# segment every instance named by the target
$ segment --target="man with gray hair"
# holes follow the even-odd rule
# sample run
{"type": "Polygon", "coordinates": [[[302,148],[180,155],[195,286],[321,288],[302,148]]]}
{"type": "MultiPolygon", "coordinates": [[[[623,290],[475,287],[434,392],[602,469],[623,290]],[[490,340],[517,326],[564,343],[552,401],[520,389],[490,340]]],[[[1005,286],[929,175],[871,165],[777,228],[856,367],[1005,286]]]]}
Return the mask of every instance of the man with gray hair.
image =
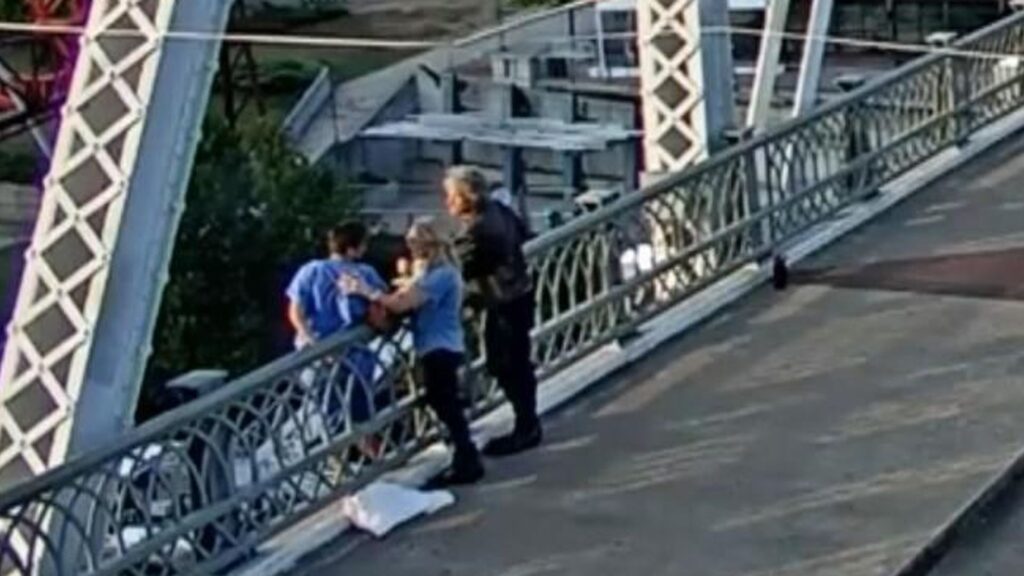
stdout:
{"type": "Polygon", "coordinates": [[[542,431],[536,407],[537,382],[531,357],[530,333],[533,327],[535,302],[533,286],[523,251],[523,245],[528,238],[527,228],[511,208],[488,197],[488,182],[481,172],[470,167],[458,166],[449,169],[444,180],[447,210],[464,224],[464,232],[456,244],[470,295],[470,305],[476,304],[486,311],[484,338],[489,372],[496,378],[515,414],[515,427],[512,433],[490,441],[484,449],[485,454],[491,456],[507,456],[534,448],[542,442],[542,431]]]}

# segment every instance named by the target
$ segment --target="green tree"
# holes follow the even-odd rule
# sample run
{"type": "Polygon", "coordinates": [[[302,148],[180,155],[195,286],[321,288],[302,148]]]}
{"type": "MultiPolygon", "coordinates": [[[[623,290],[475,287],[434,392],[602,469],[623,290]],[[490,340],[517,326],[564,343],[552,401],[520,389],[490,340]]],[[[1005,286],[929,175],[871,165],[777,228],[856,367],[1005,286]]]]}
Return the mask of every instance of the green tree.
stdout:
{"type": "Polygon", "coordinates": [[[192,369],[218,367],[236,374],[253,368],[281,353],[284,327],[283,291],[289,276],[301,262],[318,253],[322,231],[352,213],[352,197],[327,170],[315,167],[288,146],[273,123],[257,121],[234,132],[218,119],[210,119],[198,151],[172,261],[170,281],[165,290],[154,341],[154,354],[149,366],[149,382],[158,382],[192,369]]]}
{"type": "Polygon", "coordinates": [[[25,3],[21,0],[0,0],[0,18],[7,20],[23,21],[26,17],[25,3]]]}
{"type": "Polygon", "coordinates": [[[35,180],[39,169],[40,161],[32,153],[17,150],[9,151],[0,150],[0,182],[10,182],[20,184],[32,184],[35,180]]]}

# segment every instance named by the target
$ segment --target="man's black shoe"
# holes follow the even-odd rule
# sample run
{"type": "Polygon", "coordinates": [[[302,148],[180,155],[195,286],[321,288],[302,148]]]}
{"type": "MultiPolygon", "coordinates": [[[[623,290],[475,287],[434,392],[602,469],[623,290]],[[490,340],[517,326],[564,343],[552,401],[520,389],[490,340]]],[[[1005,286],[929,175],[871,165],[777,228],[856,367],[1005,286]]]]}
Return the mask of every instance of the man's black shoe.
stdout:
{"type": "Polygon", "coordinates": [[[429,481],[422,487],[426,490],[434,490],[457,486],[473,484],[484,478],[485,470],[478,456],[461,462],[456,460],[451,467],[429,481]]]}
{"type": "Polygon", "coordinates": [[[487,443],[483,450],[484,454],[491,457],[503,457],[518,454],[538,447],[541,444],[543,437],[542,427],[538,424],[525,432],[517,430],[507,435],[493,439],[487,443]]]}

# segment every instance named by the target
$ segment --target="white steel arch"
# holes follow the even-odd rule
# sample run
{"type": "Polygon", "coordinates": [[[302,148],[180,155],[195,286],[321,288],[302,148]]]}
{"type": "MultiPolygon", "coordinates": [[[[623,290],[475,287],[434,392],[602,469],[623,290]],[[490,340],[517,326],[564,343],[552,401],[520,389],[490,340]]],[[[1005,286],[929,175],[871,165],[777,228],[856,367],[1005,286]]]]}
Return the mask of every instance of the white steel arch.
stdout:
{"type": "Polygon", "coordinates": [[[173,29],[223,32],[231,2],[160,0],[94,0],[86,23],[42,199],[0,367],[0,489],[59,465],[70,453],[111,439],[130,423],[173,240],[192,157],[212,78],[218,41],[168,41],[164,34],[173,29]]]}

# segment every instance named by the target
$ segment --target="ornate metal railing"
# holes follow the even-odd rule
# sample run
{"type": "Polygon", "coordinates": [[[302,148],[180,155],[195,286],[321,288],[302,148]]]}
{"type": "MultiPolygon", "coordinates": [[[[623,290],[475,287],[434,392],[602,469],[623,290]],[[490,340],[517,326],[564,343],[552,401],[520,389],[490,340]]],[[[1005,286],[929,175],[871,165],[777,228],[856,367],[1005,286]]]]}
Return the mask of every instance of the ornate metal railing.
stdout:
{"type": "Polygon", "coordinates": [[[576,360],[602,345],[624,337],[648,319],[736,269],[771,255],[778,247],[942,151],[965,140],[976,131],[1024,105],[1024,70],[1005,57],[1024,53],[1024,17],[1017,14],[960,41],[949,52],[927,55],[802,118],[741,144],[691,170],[677,174],[539,238],[530,247],[530,258],[539,285],[536,345],[539,364],[551,371],[576,360]]]}
{"type": "MultiPolygon", "coordinates": [[[[421,401],[405,331],[382,337],[361,330],[341,335],[272,364],[129,433],[115,445],[98,449],[0,496],[0,575],[45,573],[62,575],[197,574],[220,571],[241,559],[261,540],[399,464],[436,437],[437,429],[421,401]]],[[[550,374],[607,343],[627,336],[646,320],[742,266],[770,256],[778,247],[997,119],[1024,105],[1024,73],[995,56],[1024,53],[1024,15],[1017,15],[957,43],[955,55],[929,55],[804,118],[743,143],[692,170],[671,177],[535,240],[527,249],[537,284],[536,355],[541,372],[550,374]]],[[[473,377],[474,412],[484,411],[500,398],[489,379],[473,377]]]]}

